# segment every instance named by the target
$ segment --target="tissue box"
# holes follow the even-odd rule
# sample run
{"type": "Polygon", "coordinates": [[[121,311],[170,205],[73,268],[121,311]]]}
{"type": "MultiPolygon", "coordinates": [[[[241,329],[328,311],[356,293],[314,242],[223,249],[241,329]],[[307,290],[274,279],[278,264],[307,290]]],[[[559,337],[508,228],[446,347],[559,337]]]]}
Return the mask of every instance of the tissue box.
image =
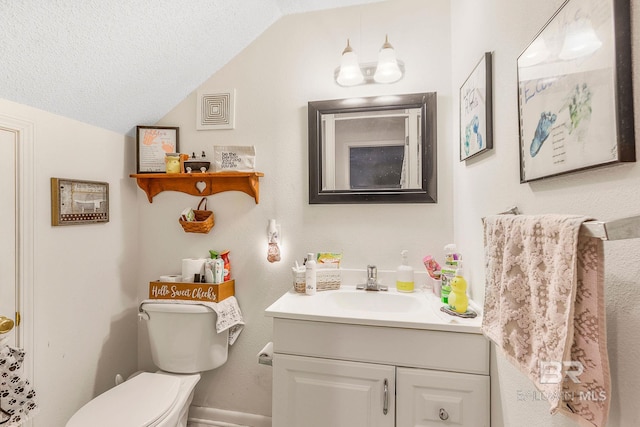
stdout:
{"type": "MultiPolygon", "coordinates": [[[[316,271],[316,290],[318,291],[339,289],[341,284],[341,274],[340,269],[326,268],[327,269],[319,268],[316,271]]],[[[299,293],[305,293],[305,288],[306,284],[305,277],[305,272],[303,269],[293,273],[293,282],[295,291],[299,293]]]]}
{"type": "Polygon", "coordinates": [[[166,282],[156,281],[150,282],[149,287],[149,299],[165,299],[219,302],[235,294],[235,280],[230,280],[220,284],[202,283],[166,282]]]}

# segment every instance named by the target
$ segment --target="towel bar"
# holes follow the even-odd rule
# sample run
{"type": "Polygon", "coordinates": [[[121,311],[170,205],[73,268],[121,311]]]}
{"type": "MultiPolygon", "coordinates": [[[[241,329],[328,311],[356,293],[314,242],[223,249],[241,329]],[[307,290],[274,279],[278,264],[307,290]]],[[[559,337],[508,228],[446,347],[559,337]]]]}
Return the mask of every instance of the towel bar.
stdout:
{"type": "MultiPolygon", "coordinates": [[[[604,240],[618,240],[640,238],[640,215],[609,221],[588,221],[583,223],[580,230],[580,234],[604,240]]],[[[521,213],[515,205],[509,209],[498,214],[513,214],[517,215],[521,213]]]]}

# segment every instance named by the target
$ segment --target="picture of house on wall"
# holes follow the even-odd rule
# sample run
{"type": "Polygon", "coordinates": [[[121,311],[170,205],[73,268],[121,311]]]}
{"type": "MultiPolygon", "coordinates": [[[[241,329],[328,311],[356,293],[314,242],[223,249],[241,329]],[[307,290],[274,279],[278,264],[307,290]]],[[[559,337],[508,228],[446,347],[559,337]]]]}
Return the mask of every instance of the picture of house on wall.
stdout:
{"type": "Polygon", "coordinates": [[[620,107],[633,101],[619,86],[624,80],[619,78],[616,50],[624,47],[615,45],[614,12],[611,2],[592,3],[570,0],[565,3],[522,54],[518,59],[518,72],[521,182],[525,182],[608,164],[627,161],[635,161],[635,146],[631,128],[631,139],[628,132],[621,131],[620,126],[629,120],[620,107]]]}

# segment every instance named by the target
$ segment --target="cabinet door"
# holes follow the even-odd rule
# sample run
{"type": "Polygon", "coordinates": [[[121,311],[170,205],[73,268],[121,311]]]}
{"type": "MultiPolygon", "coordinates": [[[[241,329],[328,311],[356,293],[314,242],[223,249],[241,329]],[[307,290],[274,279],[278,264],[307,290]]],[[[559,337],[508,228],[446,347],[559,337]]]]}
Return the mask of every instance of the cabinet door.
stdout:
{"type": "Polygon", "coordinates": [[[406,368],[397,368],[397,394],[396,399],[397,427],[490,427],[490,416],[489,399],[490,387],[489,376],[446,372],[406,368]]]}
{"type": "Polygon", "coordinates": [[[273,427],[393,427],[395,419],[394,403],[395,385],[395,367],[391,366],[276,354],[273,360],[274,377],[273,382],[273,427]]]}

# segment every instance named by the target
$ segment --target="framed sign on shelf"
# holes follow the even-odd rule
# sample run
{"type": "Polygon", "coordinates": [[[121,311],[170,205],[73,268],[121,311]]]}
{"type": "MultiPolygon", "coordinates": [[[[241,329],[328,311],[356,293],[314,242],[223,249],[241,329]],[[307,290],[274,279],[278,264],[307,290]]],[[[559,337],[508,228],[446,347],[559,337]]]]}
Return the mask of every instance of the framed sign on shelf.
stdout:
{"type": "Polygon", "coordinates": [[[52,226],[73,225],[93,223],[109,222],[109,184],[105,182],[88,181],[59,178],[51,178],[51,206],[52,226]]]}
{"type": "Polygon", "coordinates": [[[601,166],[635,161],[635,145],[631,67],[631,37],[629,0],[582,1],[567,0],[547,23],[518,58],[518,89],[520,137],[520,182],[526,182],[601,166]]]}
{"type": "Polygon", "coordinates": [[[179,153],[179,127],[151,126],[136,126],[136,132],[137,160],[137,173],[163,173],[166,171],[165,162],[165,157],[167,153],[179,153]]]}
{"type": "Polygon", "coordinates": [[[466,160],[493,148],[492,103],[492,57],[491,52],[486,52],[482,57],[460,89],[460,161],[466,160]]]}

